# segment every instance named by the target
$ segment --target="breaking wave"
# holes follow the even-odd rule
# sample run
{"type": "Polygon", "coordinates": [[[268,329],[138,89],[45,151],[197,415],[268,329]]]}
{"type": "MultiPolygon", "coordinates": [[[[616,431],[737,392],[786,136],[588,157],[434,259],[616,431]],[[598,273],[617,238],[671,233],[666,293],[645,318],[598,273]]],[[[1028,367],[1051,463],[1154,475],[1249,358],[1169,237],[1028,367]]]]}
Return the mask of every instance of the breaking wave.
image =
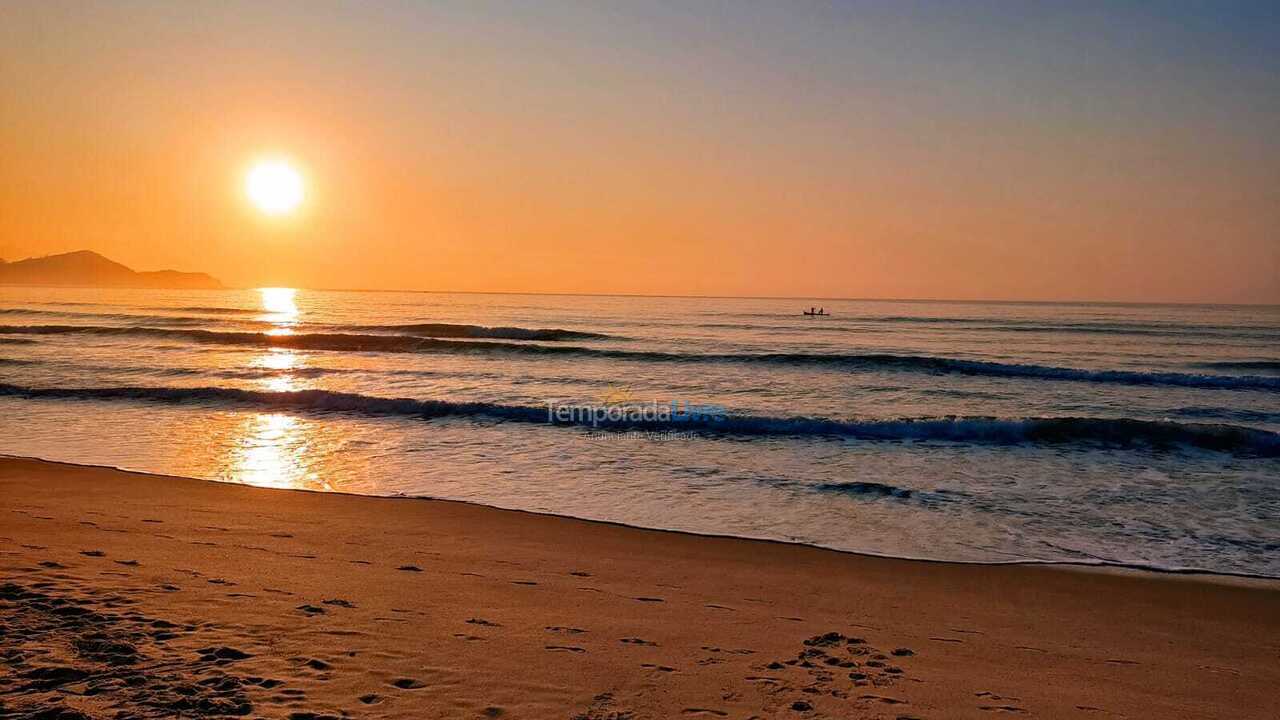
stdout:
{"type": "MultiPolygon", "coordinates": [[[[1119,446],[1182,446],[1255,457],[1280,457],[1280,433],[1235,425],[1182,423],[1122,418],[1021,418],[957,417],[880,420],[843,420],[822,418],[737,415],[717,416],[692,416],[654,419],[603,419],[597,427],[613,430],[692,431],[711,435],[782,436],[832,436],[874,441],[940,441],[990,445],[1091,443],[1119,446]]],[[[0,395],[33,399],[111,400],[217,404],[271,410],[343,412],[361,415],[417,418],[474,417],[526,423],[553,424],[547,407],[378,397],[320,390],[274,392],[215,387],[99,387],[39,388],[0,383],[0,395]]]]}

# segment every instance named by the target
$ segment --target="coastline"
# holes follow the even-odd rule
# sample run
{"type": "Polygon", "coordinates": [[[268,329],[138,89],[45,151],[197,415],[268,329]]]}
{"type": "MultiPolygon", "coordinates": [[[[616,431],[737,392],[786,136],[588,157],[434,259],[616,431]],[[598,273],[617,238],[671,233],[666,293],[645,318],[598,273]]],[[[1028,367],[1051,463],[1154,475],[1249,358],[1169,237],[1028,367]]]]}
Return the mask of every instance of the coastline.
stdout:
{"type": "MultiPolygon", "coordinates": [[[[1235,584],[1280,590],[1280,578],[1262,574],[1211,570],[1188,567],[1167,567],[1151,564],[1117,562],[1101,560],[1096,562],[1080,561],[1021,559],[1001,561],[944,559],[855,550],[826,546],[816,543],[767,537],[646,526],[632,523],[492,504],[483,502],[425,495],[383,495],[303,488],[262,488],[281,491],[406,501],[423,501],[437,503],[453,503],[480,508],[581,522],[647,532],[669,533],[690,537],[765,543],[806,548],[858,557],[915,563],[986,567],[1012,566],[1045,567],[1068,571],[1145,575],[1184,579],[1195,582],[1235,584]]],[[[71,468],[95,469],[149,477],[240,485],[235,483],[213,479],[165,474],[114,465],[63,461],[40,457],[0,453],[0,465],[9,460],[28,461],[71,468]]]]}
{"type": "Polygon", "coordinates": [[[187,701],[268,718],[306,712],[365,717],[743,717],[989,717],[994,713],[1055,717],[1274,717],[1280,708],[1272,688],[1280,683],[1280,583],[1268,579],[1045,564],[973,564],[888,558],[779,542],[656,530],[450,501],[270,489],[0,456],[0,496],[7,511],[0,536],[5,580],[0,619],[23,660],[0,665],[0,702],[6,710],[61,706],[98,718],[127,706],[158,717],[187,701]],[[79,607],[99,620],[82,625],[41,633],[58,607],[79,607]],[[42,680],[31,673],[49,667],[65,668],[42,680]]]}

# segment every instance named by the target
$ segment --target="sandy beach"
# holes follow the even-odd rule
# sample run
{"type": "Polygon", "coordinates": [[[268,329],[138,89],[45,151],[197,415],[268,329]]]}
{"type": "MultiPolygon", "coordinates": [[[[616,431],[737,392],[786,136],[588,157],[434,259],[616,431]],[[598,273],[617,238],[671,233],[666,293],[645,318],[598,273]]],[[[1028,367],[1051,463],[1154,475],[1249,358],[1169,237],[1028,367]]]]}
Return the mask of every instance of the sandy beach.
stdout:
{"type": "Polygon", "coordinates": [[[0,586],[0,717],[94,718],[240,715],[279,718],[357,717],[678,718],[826,717],[925,718],[1053,717],[1266,718],[1280,716],[1280,590],[1271,582],[1052,567],[959,565],[868,557],[792,545],[647,530],[442,501],[362,497],[257,488],[13,458],[0,459],[2,582],[0,586]]]}

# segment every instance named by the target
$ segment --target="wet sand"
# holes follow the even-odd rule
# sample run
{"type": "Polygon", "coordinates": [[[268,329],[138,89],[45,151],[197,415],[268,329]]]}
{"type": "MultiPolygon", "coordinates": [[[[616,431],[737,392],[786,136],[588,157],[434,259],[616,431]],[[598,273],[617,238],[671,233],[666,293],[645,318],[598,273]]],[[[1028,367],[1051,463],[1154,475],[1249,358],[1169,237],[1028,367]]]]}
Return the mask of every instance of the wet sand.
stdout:
{"type": "Polygon", "coordinates": [[[96,718],[173,716],[483,718],[990,718],[994,717],[1275,718],[1280,709],[1280,583],[1054,567],[962,565],[875,558],[784,544],[646,530],[441,501],[372,498],[265,489],[0,457],[0,717],[96,718]]]}

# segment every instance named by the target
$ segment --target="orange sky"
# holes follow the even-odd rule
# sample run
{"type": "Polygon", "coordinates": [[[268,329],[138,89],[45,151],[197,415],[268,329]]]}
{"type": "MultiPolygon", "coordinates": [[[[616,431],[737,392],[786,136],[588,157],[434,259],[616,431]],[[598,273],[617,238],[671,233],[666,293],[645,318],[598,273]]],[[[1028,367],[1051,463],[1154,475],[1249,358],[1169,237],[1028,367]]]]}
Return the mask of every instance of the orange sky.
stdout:
{"type": "Polygon", "coordinates": [[[975,3],[965,15],[945,5],[797,5],[787,10],[749,3],[699,4],[697,11],[630,5],[364,4],[295,3],[17,3],[0,7],[0,256],[8,258],[90,248],[138,269],[202,270],[234,285],[611,293],[1167,301],[1280,302],[1280,105],[1274,80],[1274,35],[1199,14],[1069,14],[1060,8],[975,3]],[[293,217],[267,219],[243,198],[243,176],[256,157],[292,157],[307,178],[307,201],[293,217]]]}

